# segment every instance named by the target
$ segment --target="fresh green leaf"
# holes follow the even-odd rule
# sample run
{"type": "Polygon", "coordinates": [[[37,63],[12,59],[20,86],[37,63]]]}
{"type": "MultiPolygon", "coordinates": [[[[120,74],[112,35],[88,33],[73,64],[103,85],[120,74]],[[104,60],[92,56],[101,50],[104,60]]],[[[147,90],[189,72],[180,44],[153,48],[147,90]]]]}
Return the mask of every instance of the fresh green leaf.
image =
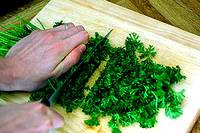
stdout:
{"type": "Polygon", "coordinates": [[[166,117],[167,116],[170,118],[175,119],[179,117],[181,115],[182,115],[183,112],[181,108],[179,107],[181,106],[168,106],[165,110],[166,117]]]}

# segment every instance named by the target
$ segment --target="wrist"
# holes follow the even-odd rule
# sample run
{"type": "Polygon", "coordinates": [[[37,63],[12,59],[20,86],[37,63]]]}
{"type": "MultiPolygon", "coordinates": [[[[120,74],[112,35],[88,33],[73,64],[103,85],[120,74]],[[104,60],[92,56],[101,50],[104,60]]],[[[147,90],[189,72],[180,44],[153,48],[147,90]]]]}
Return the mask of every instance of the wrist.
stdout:
{"type": "Polygon", "coordinates": [[[14,90],[13,86],[16,76],[15,71],[14,71],[12,66],[9,60],[9,59],[4,58],[0,58],[0,76],[1,74],[0,79],[0,90],[5,91],[12,91],[14,90]]]}

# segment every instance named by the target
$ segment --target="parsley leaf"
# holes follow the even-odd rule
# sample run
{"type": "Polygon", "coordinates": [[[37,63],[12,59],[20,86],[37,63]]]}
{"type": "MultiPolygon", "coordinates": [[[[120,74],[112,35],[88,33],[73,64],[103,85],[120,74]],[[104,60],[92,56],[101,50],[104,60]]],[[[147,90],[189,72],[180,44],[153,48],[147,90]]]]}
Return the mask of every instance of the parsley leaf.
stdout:
{"type": "Polygon", "coordinates": [[[165,110],[166,117],[167,116],[170,118],[175,119],[179,117],[181,115],[182,115],[183,112],[181,108],[179,107],[181,106],[168,106],[165,110]]]}

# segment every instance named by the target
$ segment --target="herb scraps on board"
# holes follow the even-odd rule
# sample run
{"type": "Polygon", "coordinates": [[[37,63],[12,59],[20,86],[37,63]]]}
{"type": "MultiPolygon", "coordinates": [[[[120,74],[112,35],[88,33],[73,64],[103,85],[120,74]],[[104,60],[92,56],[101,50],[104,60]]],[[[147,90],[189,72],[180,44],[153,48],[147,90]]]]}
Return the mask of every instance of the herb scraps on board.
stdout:
{"type": "MultiPolygon", "coordinates": [[[[112,129],[112,133],[121,133],[121,127],[129,126],[139,122],[140,127],[145,128],[153,128],[157,122],[156,118],[161,108],[165,109],[165,113],[167,117],[174,119],[180,116],[183,112],[181,106],[184,99],[184,90],[178,92],[173,90],[172,86],[186,78],[185,76],[181,74],[181,70],[179,66],[170,67],[158,64],[152,59],[156,56],[156,50],[152,44],[145,48],[144,44],[136,33],[131,33],[126,39],[124,47],[113,48],[108,39],[105,44],[97,46],[93,55],[89,53],[99,41],[104,38],[100,34],[96,32],[94,37],[91,37],[88,43],[85,53],[81,56],[81,60],[84,59],[84,63],[71,77],[60,98],[57,103],[66,109],[67,112],[71,112],[80,107],[86,115],[90,115],[90,119],[83,121],[90,126],[96,126],[100,125],[100,118],[108,116],[111,118],[107,125],[112,129]],[[106,62],[105,68],[101,71],[99,76],[93,86],[89,87],[88,82],[92,75],[100,65],[102,61],[106,62]]],[[[0,31],[0,56],[5,56],[9,49],[19,41],[19,40],[28,35],[33,31],[39,29],[31,23],[25,20],[21,19],[22,23],[19,25],[10,25],[4,32],[0,31]]],[[[73,72],[77,65],[75,65],[64,74],[57,78],[48,80],[48,85],[37,91],[31,93],[30,101],[36,101],[46,97],[47,98],[58,88],[62,86],[63,82],[68,75],[73,72]]],[[[63,21],[55,23],[54,27],[61,25],[63,21]]]]}

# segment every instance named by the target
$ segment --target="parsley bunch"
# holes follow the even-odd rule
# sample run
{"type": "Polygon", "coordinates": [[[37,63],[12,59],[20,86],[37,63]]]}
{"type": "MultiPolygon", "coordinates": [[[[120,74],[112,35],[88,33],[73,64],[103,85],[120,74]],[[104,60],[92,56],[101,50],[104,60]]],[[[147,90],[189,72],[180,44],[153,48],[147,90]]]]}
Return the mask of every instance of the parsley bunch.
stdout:
{"type": "Polygon", "coordinates": [[[7,27],[4,27],[0,25],[5,31],[0,31],[0,56],[5,56],[6,54],[13,45],[14,45],[20,40],[26,36],[27,36],[33,31],[38,29],[40,29],[28,21],[20,18],[18,17],[19,20],[21,20],[21,23],[18,25],[9,24],[7,27]]]}

